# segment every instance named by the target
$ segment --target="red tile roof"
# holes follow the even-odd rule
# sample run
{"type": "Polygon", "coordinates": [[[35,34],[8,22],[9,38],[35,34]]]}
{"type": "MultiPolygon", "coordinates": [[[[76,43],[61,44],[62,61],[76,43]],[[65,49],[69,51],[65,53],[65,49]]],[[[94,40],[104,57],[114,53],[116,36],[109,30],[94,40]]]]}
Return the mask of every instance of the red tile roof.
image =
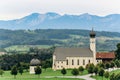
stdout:
{"type": "Polygon", "coordinates": [[[113,52],[97,52],[96,57],[97,58],[101,59],[99,58],[104,59],[104,58],[107,59],[111,59],[115,58],[115,53],[113,52]]]}

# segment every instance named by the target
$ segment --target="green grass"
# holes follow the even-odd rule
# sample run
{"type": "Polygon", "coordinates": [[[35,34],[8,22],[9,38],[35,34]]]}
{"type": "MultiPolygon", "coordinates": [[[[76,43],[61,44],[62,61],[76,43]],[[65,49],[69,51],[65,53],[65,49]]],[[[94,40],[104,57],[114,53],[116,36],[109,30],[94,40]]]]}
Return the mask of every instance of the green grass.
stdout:
{"type": "Polygon", "coordinates": [[[29,51],[29,48],[32,47],[45,48],[49,48],[51,46],[47,45],[13,45],[15,46],[6,47],[5,50],[8,51],[29,51]]]}
{"type": "Polygon", "coordinates": [[[113,72],[112,70],[110,74],[115,73],[116,74],[120,73],[120,69],[114,71],[113,72]]]}
{"type": "Polygon", "coordinates": [[[110,80],[106,78],[105,77],[97,76],[96,76],[91,77],[94,78],[97,80],[110,80]]]}
{"type": "Polygon", "coordinates": [[[84,79],[71,78],[15,78],[17,79],[11,78],[0,78],[0,80],[82,80],[84,79]]]}
{"type": "MultiPolygon", "coordinates": [[[[95,78],[97,80],[110,80],[104,77],[98,76],[97,76],[93,76],[93,78],[95,78]]],[[[120,73],[120,69],[113,71],[110,72],[110,76],[112,73],[118,74],[116,73],[120,73]]]]}
{"type": "MultiPolygon", "coordinates": [[[[45,71],[46,70],[42,70],[42,74],[40,76],[40,80],[84,80],[82,79],[73,78],[71,79],[72,78],[68,78],[60,77],[62,78],[57,78],[57,76],[64,76],[60,73],[62,72],[58,70],[59,71],[53,71],[52,69],[48,69],[45,71]],[[49,78],[45,78],[48,76],[53,76],[49,78]]],[[[18,76],[17,74],[16,79],[14,79],[14,76],[10,74],[10,71],[5,71],[2,78],[1,76],[0,79],[1,80],[39,80],[38,75],[33,74],[29,74],[29,72],[24,72],[21,76],[18,72],[18,76]]],[[[67,70],[67,72],[66,76],[72,76],[71,71],[72,70],[67,70]]],[[[87,74],[87,71],[84,71],[83,74],[87,74]]]]}

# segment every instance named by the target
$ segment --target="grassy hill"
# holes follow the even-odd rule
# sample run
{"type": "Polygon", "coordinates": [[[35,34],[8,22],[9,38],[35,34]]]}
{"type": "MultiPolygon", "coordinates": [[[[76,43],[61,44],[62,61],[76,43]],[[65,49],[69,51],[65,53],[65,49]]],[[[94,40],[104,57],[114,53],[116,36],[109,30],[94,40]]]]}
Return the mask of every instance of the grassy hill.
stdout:
{"type": "MultiPolygon", "coordinates": [[[[0,29],[0,48],[5,48],[7,50],[19,50],[17,51],[22,50],[27,50],[31,47],[38,47],[43,48],[52,46],[56,46],[71,47],[89,47],[89,32],[90,32],[89,30],[67,29],[44,29],[28,30],[10,30],[0,29]]],[[[96,31],[97,46],[97,50],[100,51],[111,51],[116,49],[116,44],[120,42],[120,33],[114,32],[106,32],[104,31],[100,32],[96,31]]]]}

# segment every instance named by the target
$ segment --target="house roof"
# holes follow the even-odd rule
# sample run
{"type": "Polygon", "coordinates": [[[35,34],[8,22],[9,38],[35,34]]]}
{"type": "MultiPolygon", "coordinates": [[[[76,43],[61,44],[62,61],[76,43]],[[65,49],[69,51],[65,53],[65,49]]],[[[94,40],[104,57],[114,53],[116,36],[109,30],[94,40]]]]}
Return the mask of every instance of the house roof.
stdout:
{"type": "Polygon", "coordinates": [[[56,60],[65,60],[67,56],[68,57],[93,57],[93,55],[92,51],[88,48],[56,48],[54,54],[56,56],[56,60]]]}
{"type": "Polygon", "coordinates": [[[96,57],[96,58],[101,59],[111,59],[115,58],[115,53],[113,52],[97,52],[96,57]]]}

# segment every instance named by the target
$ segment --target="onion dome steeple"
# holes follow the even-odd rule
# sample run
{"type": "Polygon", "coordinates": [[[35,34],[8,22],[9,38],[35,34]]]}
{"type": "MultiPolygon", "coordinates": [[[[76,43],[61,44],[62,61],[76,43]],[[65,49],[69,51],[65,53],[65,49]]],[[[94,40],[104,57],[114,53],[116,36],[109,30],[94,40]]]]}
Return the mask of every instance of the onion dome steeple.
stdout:
{"type": "Polygon", "coordinates": [[[91,32],[90,30],[90,36],[91,38],[95,38],[96,34],[93,29],[93,27],[91,32]]]}

